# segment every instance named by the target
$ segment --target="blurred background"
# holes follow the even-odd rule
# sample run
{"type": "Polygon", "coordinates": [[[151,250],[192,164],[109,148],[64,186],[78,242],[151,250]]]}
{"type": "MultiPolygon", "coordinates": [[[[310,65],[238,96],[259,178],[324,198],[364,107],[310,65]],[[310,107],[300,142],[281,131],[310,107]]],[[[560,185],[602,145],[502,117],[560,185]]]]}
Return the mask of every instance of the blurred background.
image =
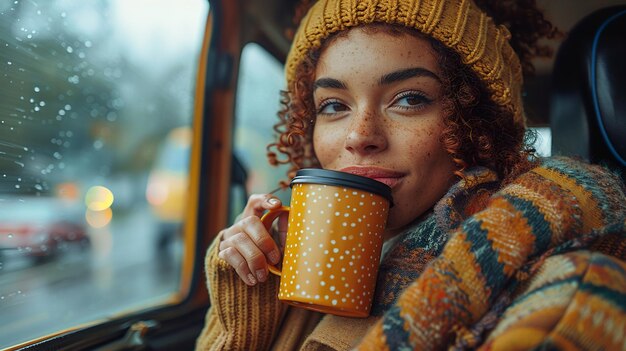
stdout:
{"type": "Polygon", "coordinates": [[[196,69],[208,10],[207,0],[105,0],[93,1],[59,0],[5,0],[0,3],[0,260],[0,348],[57,330],[117,314],[124,310],[148,305],[178,292],[182,255],[181,227],[186,198],[196,69]]]}

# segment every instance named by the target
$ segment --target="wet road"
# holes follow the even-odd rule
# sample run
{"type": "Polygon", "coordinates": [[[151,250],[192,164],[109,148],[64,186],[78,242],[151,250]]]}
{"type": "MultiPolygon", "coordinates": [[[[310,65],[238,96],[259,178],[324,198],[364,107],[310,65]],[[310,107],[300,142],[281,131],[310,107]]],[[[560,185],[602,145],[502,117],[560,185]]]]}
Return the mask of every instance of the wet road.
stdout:
{"type": "Polygon", "coordinates": [[[156,249],[156,223],[142,210],[113,223],[107,229],[90,229],[91,246],[84,250],[72,250],[41,264],[35,264],[29,257],[5,257],[0,259],[0,349],[5,347],[63,329],[115,315],[129,309],[144,307],[169,295],[178,289],[182,249],[181,242],[174,242],[164,250],[156,249]]]}

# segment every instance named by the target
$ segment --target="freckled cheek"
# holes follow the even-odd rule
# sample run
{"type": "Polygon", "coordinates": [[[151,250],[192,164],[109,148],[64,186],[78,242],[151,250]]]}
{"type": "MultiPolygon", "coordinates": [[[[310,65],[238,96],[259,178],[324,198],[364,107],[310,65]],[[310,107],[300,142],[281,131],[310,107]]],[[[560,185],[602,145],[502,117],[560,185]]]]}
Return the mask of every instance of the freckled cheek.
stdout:
{"type": "Polygon", "coordinates": [[[404,144],[406,152],[405,154],[407,162],[414,163],[420,161],[427,161],[435,157],[438,157],[445,152],[443,145],[440,140],[442,129],[439,125],[435,125],[433,126],[407,129],[407,134],[404,135],[404,140],[410,141],[404,144]]]}
{"type": "Polygon", "coordinates": [[[345,137],[338,133],[336,128],[325,128],[322,126],[317,126],[313,134],[313,142],[315,155],[323,167],[324,167],[340,157],[340,152],[344,143],[345,137]]]}

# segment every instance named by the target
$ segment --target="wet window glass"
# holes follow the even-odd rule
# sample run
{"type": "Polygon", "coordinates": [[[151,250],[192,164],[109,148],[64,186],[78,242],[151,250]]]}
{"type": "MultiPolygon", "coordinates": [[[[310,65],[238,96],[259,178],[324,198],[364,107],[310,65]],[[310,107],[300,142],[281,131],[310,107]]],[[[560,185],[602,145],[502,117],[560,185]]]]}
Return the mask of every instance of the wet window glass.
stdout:
{"type": "MultiPolygon", "coordinates": [[[[275,140],[273,126],[278,121],[277,112],[279,108],[280,90],[284,89],[285,81],[282,64],[260,46],[254,43],[250,43],[245,46],[242,52],[239,73],[236,106],[236,114],[234,147],[235,161],[234,174],[238,171],[244,173],[244,184],[233,189],[238,190],[231,195],[231,222],[235,215],[239,214],[245,205],[248,195],[256,193],[267,193],[277,189],[280,180],[285,180],[288,166],[284,165],[277,167],[270,166],[266,156],[266,146],[275,140]]],[[[276,195],[286,204],[289,199],[289,191],[277,191],[276,195]]]]}
{"type": "Polygon", "coordinates": [[[161,303],[178,291],[183,248],[181,230],[187,187],[195,74],[208,8],[207,0],[112,0],[92,1],[70,0],[5,0],[0,3],[0,323],[0,348],[92,321],[161,303]]]}

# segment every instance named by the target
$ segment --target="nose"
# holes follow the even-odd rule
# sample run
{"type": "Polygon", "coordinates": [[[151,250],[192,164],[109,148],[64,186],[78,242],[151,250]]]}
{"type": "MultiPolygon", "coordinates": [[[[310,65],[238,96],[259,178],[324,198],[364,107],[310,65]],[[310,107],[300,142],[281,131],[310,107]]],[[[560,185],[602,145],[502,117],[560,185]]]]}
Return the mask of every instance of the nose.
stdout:
{"type": "Polygon", "coordinates": [[[352,118],[346,138],[345,144],[345,148],[352,153],[363,155],[372,154],[379,152],[387,148],[388,144],[384,122],[381,116],[377,114],[370,109],[356,114],[352,118]]]}

